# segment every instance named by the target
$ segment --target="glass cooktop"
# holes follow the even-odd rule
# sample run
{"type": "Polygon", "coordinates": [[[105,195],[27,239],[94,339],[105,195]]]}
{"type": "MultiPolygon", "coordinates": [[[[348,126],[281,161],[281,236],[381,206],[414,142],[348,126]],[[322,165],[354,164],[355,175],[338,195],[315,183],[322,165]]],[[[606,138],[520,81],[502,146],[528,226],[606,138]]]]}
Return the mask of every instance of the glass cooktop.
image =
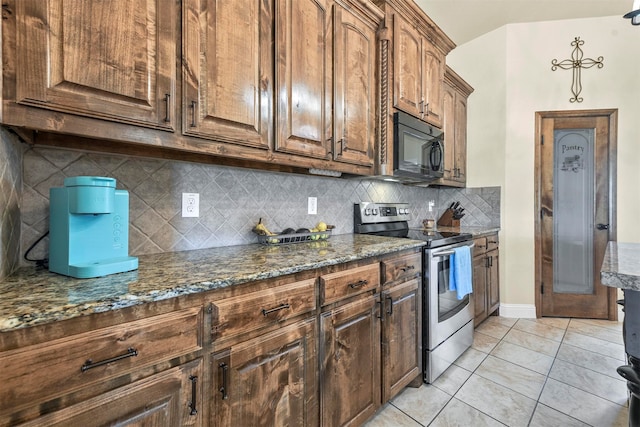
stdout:
{"type": "Polygon", "coordinates": [[[428,243],[424,246],[427,248],[434,248],[473,239],[471,233],[463,233],[451,231],[426,230],[424,229],[409,229],[406,237],[416,240],[423,240],[428,243]]]}

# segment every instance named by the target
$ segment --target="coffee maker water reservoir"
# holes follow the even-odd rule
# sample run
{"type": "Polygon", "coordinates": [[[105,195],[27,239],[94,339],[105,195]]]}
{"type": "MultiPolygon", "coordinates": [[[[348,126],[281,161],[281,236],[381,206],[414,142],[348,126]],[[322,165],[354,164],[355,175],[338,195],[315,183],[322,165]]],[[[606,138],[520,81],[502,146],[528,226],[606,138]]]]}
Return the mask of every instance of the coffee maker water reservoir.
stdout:
{"type": "Polygon", "coordinates": [[[108,177],[80,176],[65,178],[64,187],[50,188],[49,271],[77,278],[87,278],[98,277],[138,269],[138,258],[128,256],[129,195],[126,190],[116,190],[116,180],[108,177]]]}

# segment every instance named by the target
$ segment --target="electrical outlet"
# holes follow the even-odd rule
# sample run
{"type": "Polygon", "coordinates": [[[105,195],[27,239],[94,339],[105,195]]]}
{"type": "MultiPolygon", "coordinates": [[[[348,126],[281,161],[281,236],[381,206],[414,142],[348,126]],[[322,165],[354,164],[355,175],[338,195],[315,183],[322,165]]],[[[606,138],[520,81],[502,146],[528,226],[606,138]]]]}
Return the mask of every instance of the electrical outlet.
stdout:
{"type": "Polygon", "coordinates": [[[199,193],[182,193],[182,217],[199,217],[199,193]]]}
{"type": "Polygon", "coordinates": [[[435,201],[433,200],[429,200],[428,203],[428,212],[433,212],[433,209],[435,205],[435,201]]]}
{"type": "Polygon", "coordinates": [[[315,197],[308,197],[308,214],[311,215],[316,215],[317,213],[317,198],[315,197]]]}

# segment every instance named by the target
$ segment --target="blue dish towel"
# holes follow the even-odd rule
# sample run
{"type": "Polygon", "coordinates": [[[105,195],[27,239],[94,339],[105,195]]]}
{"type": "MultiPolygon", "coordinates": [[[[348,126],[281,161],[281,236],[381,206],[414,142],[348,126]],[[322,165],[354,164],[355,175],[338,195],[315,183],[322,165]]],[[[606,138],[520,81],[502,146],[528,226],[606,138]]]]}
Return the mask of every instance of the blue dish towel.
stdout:
{"type": "Polygon", "coordinates": [[[450,263],[449,286],[449,290],[455,290],[458,300],[463,299],[468,294],[473,293],[472,282],[472,272],[471,253],[469,245],[460,247],[454,248],[454,254],[450,256],[450,263]]]}

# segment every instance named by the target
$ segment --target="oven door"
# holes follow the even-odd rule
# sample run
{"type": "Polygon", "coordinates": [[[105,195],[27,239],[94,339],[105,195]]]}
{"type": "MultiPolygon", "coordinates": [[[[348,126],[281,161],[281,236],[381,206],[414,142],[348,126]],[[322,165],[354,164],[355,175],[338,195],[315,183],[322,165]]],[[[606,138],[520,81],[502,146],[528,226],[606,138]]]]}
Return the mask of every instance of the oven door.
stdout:
{"type": "Polygon", "coordinates": [[[462,246],[473,247],[473,242],[469,241],[425,251],[425,274],[426,315],[427,339],[428,349],[433,350],[448,338],[473,319],[473,294],[469,294],[459,301],[455,292],[449,289],[450,260],[454,248],[462,246]]]}

